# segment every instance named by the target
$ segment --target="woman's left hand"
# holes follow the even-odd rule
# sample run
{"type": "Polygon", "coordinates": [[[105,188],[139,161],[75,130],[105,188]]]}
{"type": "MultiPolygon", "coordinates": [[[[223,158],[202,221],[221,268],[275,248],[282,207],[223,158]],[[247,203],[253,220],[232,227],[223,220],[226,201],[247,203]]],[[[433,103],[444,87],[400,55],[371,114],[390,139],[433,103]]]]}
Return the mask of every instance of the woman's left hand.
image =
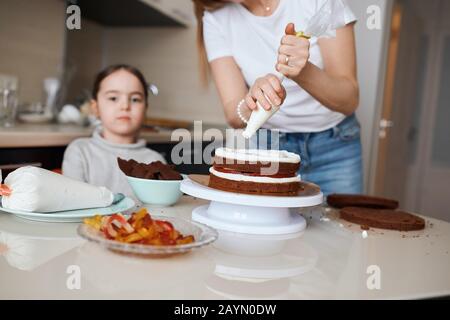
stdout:
{"type": "Polygon", "coordinates": [[[304,38],[296,36],[295,27],[293,23],[289,23],[286,27],[285,34],[281,40],[281,44],[278,50],[278,57],[276,66],[276,70],[291,79],[297,78],[305,67],[308,61],[310,55],[309,51],[310,47],[310,41],[304,38]]]}

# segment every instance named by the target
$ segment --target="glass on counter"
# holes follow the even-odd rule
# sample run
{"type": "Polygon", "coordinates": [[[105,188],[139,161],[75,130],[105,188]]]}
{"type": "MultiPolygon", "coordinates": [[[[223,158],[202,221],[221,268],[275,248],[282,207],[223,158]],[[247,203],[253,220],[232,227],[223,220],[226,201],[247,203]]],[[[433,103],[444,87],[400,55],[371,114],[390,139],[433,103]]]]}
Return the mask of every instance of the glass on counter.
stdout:
{"type": "Polygon", "coordinates": [[[14,126],[17,112],[18,99],[17,90],[17,84],[13,81],[5,77],[1,77],[0,80],[0,127],[10,127],[14,126]]]}

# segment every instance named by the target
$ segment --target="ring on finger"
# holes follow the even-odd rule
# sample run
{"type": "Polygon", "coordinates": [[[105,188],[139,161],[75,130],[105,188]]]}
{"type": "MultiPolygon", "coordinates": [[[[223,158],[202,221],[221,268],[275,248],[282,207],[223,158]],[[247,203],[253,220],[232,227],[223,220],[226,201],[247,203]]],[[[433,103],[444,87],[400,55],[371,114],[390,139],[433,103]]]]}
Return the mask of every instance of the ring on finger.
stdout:
{"type": "Polygon", "coordinates": [[[289,56],[286,56],[285,61],[285,63],[288,67],[289,63],[289,59],[290,60],[289,56]]]}

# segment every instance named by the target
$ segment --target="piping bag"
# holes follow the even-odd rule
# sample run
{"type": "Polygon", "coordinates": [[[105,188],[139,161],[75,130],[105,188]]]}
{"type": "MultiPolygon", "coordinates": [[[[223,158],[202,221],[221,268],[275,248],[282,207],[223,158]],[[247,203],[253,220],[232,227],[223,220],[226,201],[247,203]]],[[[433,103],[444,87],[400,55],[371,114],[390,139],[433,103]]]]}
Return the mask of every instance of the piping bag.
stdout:
{"type": "Polygon", "coordinates": [[[3,208],[8,209],[30,212],[51,212],[81,209],[105,207],[109,206],[115,201],[115,197],[113,193],[105,187],[99,187],[66,177],[57,173],[37,167],[26,166],[17,169],[9,174],[5,179],[4,184],[0,184],[1,204],[3,208]]]}
{"type": "MultiPolygon", "coordinates": [[[[345,20],[345,6],[342,0],[327,0],[317,12],[310,19],[304,31],[296,32],[292,28],[286,27],[286,34],[304,38],[308,40],[313,37],[318,38],[326,37],[330,38],[336,36],[336,30],[346,25],[345,20]]],[[[243,132],[242,135],[247,139],[251,138],[261,126],[275,114],[281,107],[272,105],[271,110],[265,110],[257,101],[257,109],[252,112],[246,128],[243,132]]],[[[282,84],[285,76],[278,72],[274,72],[282,84]]]]}

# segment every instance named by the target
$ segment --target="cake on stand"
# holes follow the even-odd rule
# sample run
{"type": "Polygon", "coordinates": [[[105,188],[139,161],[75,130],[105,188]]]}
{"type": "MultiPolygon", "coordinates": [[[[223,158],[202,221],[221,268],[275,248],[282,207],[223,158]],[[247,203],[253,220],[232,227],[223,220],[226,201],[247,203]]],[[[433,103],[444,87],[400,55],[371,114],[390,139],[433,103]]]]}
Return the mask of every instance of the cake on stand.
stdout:
{"type": "Polygon", "coordinates": [[[209,175],[190,175],[181,182],[181,191],[191,196],[212,201],[207,205],[199,206],[193,210],[192,215],[193,220],[210,226],[216,229],[240,233],[253,234],[279,235],[300,232],[306,228],[306,221],[298,212],[298,208],[314,207],[322,204],[323,198],[323,194],[318,186],[307,182],[301,182],[301,187],[297,196],[274,196],[252,195],[223,191],[208,187],[209,175]]]}

